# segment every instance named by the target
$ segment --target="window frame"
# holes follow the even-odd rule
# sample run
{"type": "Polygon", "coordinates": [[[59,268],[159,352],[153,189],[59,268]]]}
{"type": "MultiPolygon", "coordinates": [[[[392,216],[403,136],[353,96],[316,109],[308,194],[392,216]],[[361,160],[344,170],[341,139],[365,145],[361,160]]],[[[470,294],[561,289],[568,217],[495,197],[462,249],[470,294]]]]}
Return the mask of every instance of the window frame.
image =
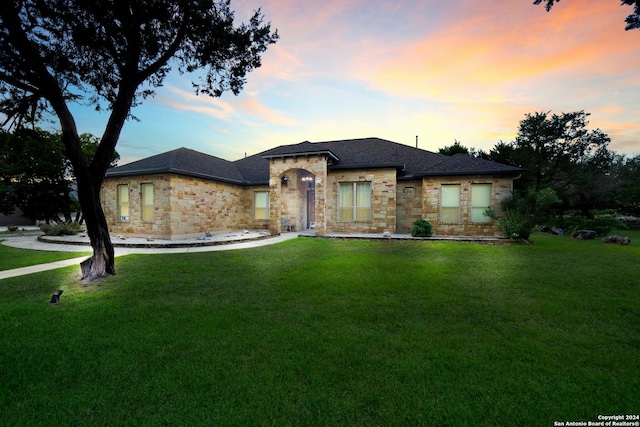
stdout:
{"type": "Polygon", "coordinates": [[[153,182],[146,182],[140,184],[140,196],[141,194],[140,203],[141,208],[140,210],[141,220],[144,222],[150,222],[154,221],[155,217],[155,187],[153,182]],[[149,195],[147,191],[144,190],[148,188],[152,189],[150,193],[151,198],[150,202],[147,198],[149,195]]]}
{"type": "Polygon", "coordinates": [[[119,221],[130,221],[130,205],[129,184],[117,184],[116,188],[117,190],[117,216],[119,221]],[[123,201],[123,190],[125,189],[124,194],[126,194],[126,201],[123,201]],[[127,215],[122,215],[125,207],[127,215]]]}
{"type": "Polygon", "coordinates": [[[461,204],[461,192],[462,188],[461,184],[441,184],[440,197],[440,223],[445,224],[460,224],[461,218],[460,206],[461,204]],[[453,189],[454,187],[457,188],[457,204],[455,205],[447,203],[445,206],[445,196],[449,196],[453,195],[453,193],[445,195],[445,188],[449,189],[453,189]],[[446,217],[452,214],[448,211],[453,212],[454,207],[457,213],[455,221],[445,220],[445,209],[447,209],[446,217]]]}
{"type": "Polygon", "coordinates": [[[371,222],[373,214],[372,211],[373,194],[371,181],[350,181],[346,182],[340,182],[338,188],[338,222],[371,222]],[[344,203],[343,188],[350,188],[351,200],[346,206],[344,203]],[[365,195],[364,186],[368,186],[368,192],[366,192],[366,197],[363,201],[363,196],[365,195]],[[349,216],[344,214],[350,211],[349,216]]]}
{"type": "MultiPolygon", "coordinates": [[[[491,218],[485,215],[486,210],[491,207],[492,183],[472,183],[471,186],[470,216],[470,222],[478,224],[491,223],[491,218]],[[483,187],[488,187],[488,205],[484,205],[485,199],[481,205],[475,195],[479,192],[478,190],[483,187]],[[479,217],[481,220],[476,219],[479,217]]],[[[483,191],[486,193],[486,190],[483,191]]]]}
{"type": "Polygon", "coordinates": [[[269,208],[270,202],[269,191],[254,191],[254,219],[260,221],[269,221],[269,208]],[[266,205],[263,207],[258,205],[258,196],[266,196],[265,199],[266,205]],[[259,217],[258,215],[259,209],[260,211],[264,210],[264,217],[259,217]]]}

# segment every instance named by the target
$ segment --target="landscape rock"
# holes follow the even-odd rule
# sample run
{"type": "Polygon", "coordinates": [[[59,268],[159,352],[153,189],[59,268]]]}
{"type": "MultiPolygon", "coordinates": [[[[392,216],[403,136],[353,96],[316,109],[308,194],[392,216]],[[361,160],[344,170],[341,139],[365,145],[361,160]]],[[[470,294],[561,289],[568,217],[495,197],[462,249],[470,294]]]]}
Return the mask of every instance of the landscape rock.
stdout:
{"type": "Polygon", "coordinates": [[[558,227],[555,227],[551,228],[551,234],[558,235],[563,235],[565,234],[564,230],[558,227]]]}
{"type": "Polygon", "coordinates": [[[580,230],[573,232],[570,237],[577,239],[582,240],[594,239],[597,233],[595,231],[591,230],[580,230]]]}
{"type": "Polygon", "coordinates": [[[609,243],[623,245],[629,245],[631,241],[629,237],[625,236],[614,235],[604,236],[603,241],[605,243],[609,243]]]}

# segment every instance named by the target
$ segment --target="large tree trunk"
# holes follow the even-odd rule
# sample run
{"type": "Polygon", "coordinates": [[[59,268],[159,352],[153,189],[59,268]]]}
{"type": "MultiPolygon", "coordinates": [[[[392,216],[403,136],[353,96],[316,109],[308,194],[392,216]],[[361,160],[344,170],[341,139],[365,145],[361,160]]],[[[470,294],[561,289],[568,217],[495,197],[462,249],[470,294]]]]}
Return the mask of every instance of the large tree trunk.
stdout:
{"type": "Polygon", "coordinates": [[[82,279],[90,281],[109,275],[115,275],[114,249],[110,237],[109,231],[100,200],[100,188],[94,188],[90,185],[90,194],[84,197],[78,197],[85,203],[81,203],[87,231],[93,250],[93,256],[89,258],[81,263],[82,279]]]}

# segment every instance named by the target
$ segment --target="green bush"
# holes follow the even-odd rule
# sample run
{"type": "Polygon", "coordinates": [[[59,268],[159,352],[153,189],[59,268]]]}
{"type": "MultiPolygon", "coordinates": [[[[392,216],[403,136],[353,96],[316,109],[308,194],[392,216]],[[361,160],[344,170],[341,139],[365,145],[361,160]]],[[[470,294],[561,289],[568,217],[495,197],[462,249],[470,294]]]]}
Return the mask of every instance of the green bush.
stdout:
{"type": "Polygon", "coordinates": [[[413,224],[411,235],[414,237],[428,237],[432,236],[432,226],[427,220],[423,219],[417,219],[413,224]]]}
{"type": "Polygon", "coordinates": [[[553,190],[548,188],[537,191],[530,189],[524,194],[514,191],[510,196],[503,200],[502,207],[505,212],[505,217],[500,219],[499,225],[505,237],[513,239],[518,239],[527,240],[536,225],[545,222],[553,216],[553,212],[556,207],[560,205],[561,201],[553,190]]]}
{"type": "Polygon", "coordinates": [[[40,223],[39,226],[41,230],[46,234],[44,235],[53,236],[74,235],[78,234],[84,230],[83,226],[76,222],[72,222],[68,223],[56,223],[52,224],[40,223]]]}
{"type": "Polygon", "coordinates": [[[504,236],[511,239],[526,240],[529,238],[534,226],[530,219],[526,216],[514,211],[507,211],[506,217],[500,219],[499,224],[504,236]]]}
{"type": "Polygon", "coordinates": [[[18,226],[16,225],[7,225],[7,230],[11,232],[19,231],[18,230],[18,226]]]}

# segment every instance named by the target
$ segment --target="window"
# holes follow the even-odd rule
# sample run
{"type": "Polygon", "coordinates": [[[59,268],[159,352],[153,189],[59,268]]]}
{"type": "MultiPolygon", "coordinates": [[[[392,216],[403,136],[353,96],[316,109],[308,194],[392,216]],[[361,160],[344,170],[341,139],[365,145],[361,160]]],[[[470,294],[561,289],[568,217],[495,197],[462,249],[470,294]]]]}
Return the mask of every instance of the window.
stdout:
{"type": "Polygon", "coordinates": [[[154,185],[151,183],[145,183],[141,185],[142,214],[142,221],[153,221],[154,217],[154,185]]]}
{"type": "Polygon", "coordinates": [[[441,218],[440,222],[445,223],[459,223],[460,215],[460,184],[455,185],[441,185],[441,218]]]}
{"type": "Polygon", "coordinates": [[[255,192],[255,201],[254,205],[255,209],[255,220],[267,220],[269,217],[268,213],[269,203],[269,192],[265,191],[261,192],[255,192]]]}
{"type": "Polygon", "coordinates": [[[483,214],[491,205],[491,184],[471,184],[471,222],[482,223],[490,222],[491,218],[483,214]]]}
{"type": "Polygon", "coordinates": [[[339,221],[367,221],[371,220],[371,182],[351,182],[349,183],[340,183],[339,188],[339,221]]]}
{"type": "Polygon", "coordinates": [[[117,185],[118,210],[118,214],[119,220],[124,221],[129,221],[129,187],[127,183],[123,185],[117,185]]]}

